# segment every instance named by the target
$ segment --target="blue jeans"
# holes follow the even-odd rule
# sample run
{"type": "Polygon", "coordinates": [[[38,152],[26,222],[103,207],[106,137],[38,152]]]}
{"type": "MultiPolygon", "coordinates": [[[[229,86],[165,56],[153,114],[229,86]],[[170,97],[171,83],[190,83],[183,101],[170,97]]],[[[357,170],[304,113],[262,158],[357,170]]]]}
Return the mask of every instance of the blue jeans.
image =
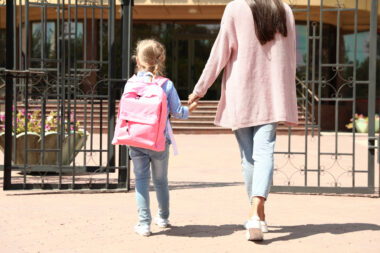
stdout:
{"type": "Polygon", "coordinates": [[[266,199],[269,193],[270,187],[272,183],[274,163],[274,147],[276,139],[276,131],[277,123],[271,123],[273,124],[268,124],[251,127],[243,128],[234,131],[236,137],[239,145],[241,156],[241,161],[246,188],[250,202],[252,203],[252,197],[260,196],[266,199]]]}
{"type": "Polygon", "coordinates": [[[142,225],[150,225],[152,219],[150,209],[150,203],[149,192],[151,173],[152,170],[153,182],[159,206],[159,216],[164,219],[168,219],[169,215],[169,200],[168,177],[169,144],[167,141],[166,146],[164,151],[158,152],[142,148],[130,147],[130,155],[134,166],[136,198],[138,210],[139,222],[142,225]]]}

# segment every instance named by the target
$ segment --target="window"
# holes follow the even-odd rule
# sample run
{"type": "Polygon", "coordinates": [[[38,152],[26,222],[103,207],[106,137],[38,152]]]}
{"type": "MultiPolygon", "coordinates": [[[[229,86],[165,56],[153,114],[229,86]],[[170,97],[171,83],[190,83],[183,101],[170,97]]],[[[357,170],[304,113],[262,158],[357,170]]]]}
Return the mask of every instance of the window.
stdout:
{"type": "MultiPolygon", "coordinates": [[[[367,81],[369,78],[369,51],[370,35],[368,31],[356,33],[356,80],[362,80],[367,81]]],[[[343,63],[354,63],[355,55],[355,34],[353,33],[343,35],[344,46],[344,50],[343,63]]],[[[377,76],[377,97],[380,97],[380,50],[380,35],[378,32],[377,39],[377,72],[376,70],[377,76]]],[[[360,98],[362,97],[365,98],[368,96],[368,90],[366,86],[361,86],[357,91],[357,97],[360,98]]],[[[348,77],[353,76],[352,70],[345,72],[345,76],[348,77]]]]}
{"type": "Polygon", "coordinates": [[[42,23],[38,22],[33,22],[31,29],[32,29],[31,36],[32,36],[31,41],[31,58],[43,58],[52,59],[56,58],[56,26],[55,22],[49,22],[45,23],[45,40],[43,37],[43,30],[42,23]]]}
{"type": "Polygon", "coordinates": [[[300,66],[302,66],[306,64],[306,60],[307,38],[307,29],[306,25],[296,25],[296,51],[297,67],[300,66]]]}
{"type": "MultiPolygon", "coordinates": [[[[59,44],[57,41],[57,32],[58,30],[55,22],[49,21],[45,23],[37,22],[33,22],[31,25],[31,67],[41,67],[42,62],[45,62],[45,67],[49,66],[49,62],[51,67],[56,67],[56,64],[59,59],[57,58],[63,58],[57,56],[57,49],[59,44]]],[[[76,50],[77,56],[77,60],[83,59],[83,23],[81,22],[76,23],[65,23],[64,25],[65,41],[66,49],[65,55],[68,56],[68,41],[70,41],[70,62],[73,63],[75,55],[73,50],[76,50]],[[75,31],[76,33],[76,39],[75,41],[75,31]]]]}

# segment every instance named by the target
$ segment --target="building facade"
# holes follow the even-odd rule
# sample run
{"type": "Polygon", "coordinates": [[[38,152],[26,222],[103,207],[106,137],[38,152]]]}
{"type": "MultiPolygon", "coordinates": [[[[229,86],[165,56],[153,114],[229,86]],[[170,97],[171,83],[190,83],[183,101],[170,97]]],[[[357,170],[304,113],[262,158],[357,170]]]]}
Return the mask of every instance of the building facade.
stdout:
{"type": "MultiPolygon", "coordinates": [[[[197,81],[207,60],[208,55],[219,30],[219,25],[225,6],[230,0],[135,0],[133,10],[132,49],[138,40],[146,38],[155,38],[162,42],[167,48],[167,75],[173,80],[182,99],[186,99],[197,81]]],[[[94,61],[102,57],[107,57],[106,43],[108,35],[108,14],[101,7],[110,4],[105,0],[86,0],[70,1],[63,3],[56,0],[40,1],[27,1],[28,10],[22,0],[23,9],[18,5],[15,12],[17,34],[16,39],[20,46],[16,53],[16,61],[20,64],[24,61],[26,50],[30,55],[30,67],[38,69],[44,67],[56,67],[55,63],[49,64],[49,59],[53,60],[57,58],[59,40],[62,40],[62,30],[66,30],[65,40],[75,41],[76,60],[82,61],[94,61]],[[29,30],[28,35],[30,42],[19,40],[25,32],[25,20],[27,14],[29,30]],[[62,13],[62,6],[66,7],[66,22],[58,21],[62,17],[57,13],[62,13]]],[[[307,49],[311,55],[311,48],[308,44],[314,24],[320,24],[320,19],[323,18],[323,44],[321,53],[325,62],[353,63],[355,57],[357,65],[357,75],[364,80],[368,78],[369,36],[370,18],[370,0],[324,0],[285,0],[294,10],[297,28],[297,56],[298,76],[301,80],[305,78],[307,66],[307,49]],[[355,38],[357,44],[355,49],[355,38]]],[[[115,13],[115,44],[116,56],[120,55],[121,45],[121,2],[116,0],[115,13]]],[[[5,8],[0,8],[0,67],[5,65],[5,8]]],[[[212,100],[219,100],[221,78],[219,78],[207,94],[205,99],[212,100]]],[[[95,73],[90,73],[83,85],[83,90],[90,89],[98,81],[95,73]]],[[[120,59],[116,59],[116,71],[120,76],[121,70],[120,59]]],[[[358,93],[358,98],[366,95],[363,89],[358,93]]],[[[5,0],[0,0],[0,4],[5,4],[5,0]]],[[[100,87],[97,92],[105,92],[100,87]]],[[[351,75],[350,71],[344,74],[351,75]]]]}

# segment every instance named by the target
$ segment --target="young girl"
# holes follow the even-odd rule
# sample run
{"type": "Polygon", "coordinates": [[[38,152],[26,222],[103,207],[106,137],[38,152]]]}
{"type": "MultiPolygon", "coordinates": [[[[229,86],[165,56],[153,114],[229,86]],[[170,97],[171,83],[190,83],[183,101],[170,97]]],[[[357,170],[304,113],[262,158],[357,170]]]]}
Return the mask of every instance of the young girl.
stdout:
{"type": "MultiPolygon", "coordinates": [[[[169,201],[168,178],[168,170],[169,150],[170,140],[168,127],[165,129],[166,143],[165,151],[159,152],[142,148],[130,147],[130,156],[134,165],[135,183],[136,198],[138,209],[138,215],[139,221],[135,228],[136,233],[143,236],[148,236],[151,234],[150,225],[152,220],[149,202],[149,193],[150,177],[152,171],[153,182],[159,206],[159,210],[157,215],[154,220],[155,224],[162,228],[168,227],[169,221],[169,201]]],[[[162,44],[154,40],[149,39],[138,42],[135,55],[137,63],[137,77],[149,82],[156,77],[163,75],[165,68],[166,51],[162,44]]],[[[190,111],[194,110],[197,105],[196,103],[190,105],[190,109],[186,106],[182,106],[176,90],[172,82],[169,79],[162,87],[165,92],[167,97],[168,113],[176,118],[187,119],[190,111]]]]}

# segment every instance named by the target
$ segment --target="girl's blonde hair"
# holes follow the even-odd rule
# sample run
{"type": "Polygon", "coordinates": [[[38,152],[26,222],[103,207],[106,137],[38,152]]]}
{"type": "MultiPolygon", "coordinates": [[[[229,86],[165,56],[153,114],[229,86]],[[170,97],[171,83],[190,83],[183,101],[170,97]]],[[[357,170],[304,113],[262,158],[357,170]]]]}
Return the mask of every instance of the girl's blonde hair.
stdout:
{"type": "Polygon", "coordinates": [[[138,58],[139,62],[137,69],[138,71],[145,70],[150,72],[154,74],[154,76],[163,76],[165,71],[165,67],[166,53],[165,47],[157,41],[153,39],[146,39],[138,42],[136,48],[134,58],[138,58]]]}

